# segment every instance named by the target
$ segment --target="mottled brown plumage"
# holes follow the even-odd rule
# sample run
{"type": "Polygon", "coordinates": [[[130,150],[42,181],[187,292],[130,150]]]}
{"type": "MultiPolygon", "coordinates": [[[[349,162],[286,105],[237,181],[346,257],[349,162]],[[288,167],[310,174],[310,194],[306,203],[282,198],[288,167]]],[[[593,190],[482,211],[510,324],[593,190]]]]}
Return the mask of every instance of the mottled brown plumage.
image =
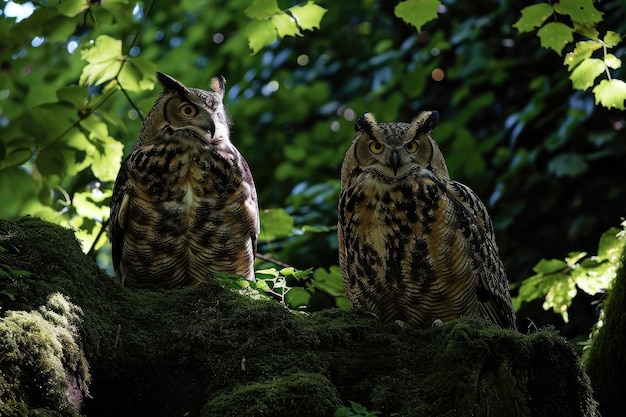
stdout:
{"type": "Polygon", "coordinates": [[[206,280],[214,271],[235,274],[254,280],[254,260],[259,223],[256,191],[248,165],[230,140],[229,121],[223,105],[224,83],[223,78],[214,78],[211,83],[212,91],[188,88],[168,75],[158,73],[158,78],[165,90],[159,97],[145,120],[133,150],[123,163],[115,183],[111,205],[110,233],[115,271],[122,283],[133,290],[184,287],[206,280]]]}
{"type": "Polygon", "coordinates": [[[505,272],[499,257],[492,224],[484,205],[470,188],[450,179],[444,157],[429,133],[438,125],[438,112],[422,112],[410,123],[377,123],[372,114],[366,114],[358,120],[355,127],[357,134],[346,154],[342,167],[338,230],[340,264],[346,292],[351,306],[365,308],[385,321],[405,321],[420,327],[430,327],[433,323],[461,317],[483,317],[504,328],[515,329],[515,320],[505,272]]]}

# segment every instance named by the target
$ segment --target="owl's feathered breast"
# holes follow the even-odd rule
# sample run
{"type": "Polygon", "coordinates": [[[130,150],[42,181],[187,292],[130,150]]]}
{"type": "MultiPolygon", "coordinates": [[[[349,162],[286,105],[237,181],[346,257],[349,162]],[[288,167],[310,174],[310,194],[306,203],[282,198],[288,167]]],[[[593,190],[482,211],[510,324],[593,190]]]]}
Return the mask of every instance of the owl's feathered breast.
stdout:
{"type": "Polygon", "coordinates": [[[258,226],[257,222],[256,195],[247,164],[233,146],[227,143],[219,152],[195,140],[174,136],[154,144],[136,148],[124,163],[117,181],[123,183],[113,198],[113,207],[118,204],[120,211],[118,220],[124,233],[114,241],[114,264],[121,265],[121,274],[130,288],[156,287],[172,288],[205,280],[208,271],[220,271],[249,276],[254,273],[250,269],[258,226]]]}
{"type": "Polygon", "coordinates": [[[478,302],[468,302],[468,298],[475,298],[484,259],[476,248],[486,236],[474,218],[475,214],[470,207],[463,207],[446,192],[445,184],[431,175],[423,175],[425,171],[415,171],[396,181],[389,181],[374,173],[356,168],[341,193],[339,205],[339,234],[342,262],[345,266],[346,290],[350,299],[376,313],[384,320],[406,320],[426,326],[436,319],[447,320],[463,315],[480,316],[478,302]]]}

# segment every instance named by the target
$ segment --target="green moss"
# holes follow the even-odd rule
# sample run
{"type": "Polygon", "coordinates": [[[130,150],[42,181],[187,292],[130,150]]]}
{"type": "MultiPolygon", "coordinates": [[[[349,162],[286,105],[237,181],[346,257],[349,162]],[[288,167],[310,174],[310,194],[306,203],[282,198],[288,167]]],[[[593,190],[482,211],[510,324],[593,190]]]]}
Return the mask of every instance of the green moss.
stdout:
{"type": "Polygon", "coordinates": [[[0,339],[3,343],[0,347],[0,373],[3,377],[0,386],[0,398],[4,401],[22,402],[36,406],[42,406],[61,411],[63,415],[75,415],[82,404],[82,397],[88,393],[88,384],[90,380],[88,365],[82,349],[77,327],[81,322],[79,308],[68,302],[60,293],[53,293],[47,304],[34,311],[9,311],[0,322],[0,339]]]}
{"type": "MultiPolygon", "coordinates": [[[[432,330],[420,330],[377,321],[365,313],[329,310],[308,315],[289,311],[273,301],[256,300],[226,289],[211,281],[194,288],[172,291],[131,293],[97,268],[92,260],[83,255],[71,232],[32,217],[12,221],[0,220],[0,264],[32,272],[27,276],[0,279],[0,290],[14,294],[4,310],[36,310],[57,292],[82,310],[83,325],[78,329],[93,378],[89,390],[93,398],[86,401],[83,414],[89,417],[106,416],[236,415],[332,415],[334,407],[354,401],[372,410],[381,410],[385,415],[420,416],[469,416],[474,415],[595,416],[595,407],[587,379],[571,346],[555,332],[540,332],[529,336],[498,329],[481,320],[457,320],[432,330]]],[[[47,314],[53,323],[63,323],[63,315],[47,314]]],[[[29,410],[39,407],[30,400],[25,400],[29,410]]]]}
{"type": "Polygon", "coordinates": [[[626,251],[624,251],[617,275],[612,288],[610,289],[608,299],[605,303],[604,316],[604,324],[599,330],[588,354],[587,367],[597,399],[600,404],[600,410],[603,417],[615,417],[622,416],[626,407],[626,399],[623,394],[626,390],[626,357],[623,352],[626,345],[626,296],[626,251]]]}
{"type": "Polygon", "coordinates": [[[308,417],[317,417],[332,416],[334,412],[341,404],[337,390],[329,380],[320,374],[298,372],[254,383],[240,385],[228,392],[218,394],[205,405],[201,412],[202,417],[255,416],[291,417],[295,416],[308,417]]]}

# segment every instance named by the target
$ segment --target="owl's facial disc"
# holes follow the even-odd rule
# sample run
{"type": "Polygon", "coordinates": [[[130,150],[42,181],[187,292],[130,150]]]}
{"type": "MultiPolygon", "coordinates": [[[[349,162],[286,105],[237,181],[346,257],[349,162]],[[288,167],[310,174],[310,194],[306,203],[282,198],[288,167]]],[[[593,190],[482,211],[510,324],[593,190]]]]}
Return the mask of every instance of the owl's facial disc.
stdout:
{"type": "Polygon", "coordinates": [[[200,111],[197,105],[190,102],[182,102],[178,107],[178,111],[183,121],[187,121],[188,125],[183,128],[189,127],[188,128],[193,131],[196,126],[204,132],[208,132],[212,139],[215,135],[216,127],[214,122],[211,117],[207,117],[206,112],[199,116],[200,111]]]}

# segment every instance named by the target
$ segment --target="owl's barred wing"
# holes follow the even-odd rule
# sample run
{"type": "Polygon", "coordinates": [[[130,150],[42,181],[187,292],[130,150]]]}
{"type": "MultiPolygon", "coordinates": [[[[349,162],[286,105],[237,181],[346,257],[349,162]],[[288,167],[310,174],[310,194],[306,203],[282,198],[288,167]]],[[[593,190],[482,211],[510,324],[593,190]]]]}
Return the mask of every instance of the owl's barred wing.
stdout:
{"type": "Polygon", "coordinates": [[[127,187],[128,173],[126,159],[122,164],[116,180],[112,195],[110,212],[109,229],[109,234],[112,250],[112,260],[114,269],[118,274],[122,255],[124,235],[124,231],[123,224],[125,223],[128,201],[127,187]]]}
{"type": "Polygon", "coordinates": [[[249,218],[254,220],[253,230],[251,236],[253,252],[253,256],[255,256],[257,252],[257,241],[260,230],[260,222],[257,193],[254,181],[248,164],[243,155],[239,155],[239,161],[238,166],[240,167],[243,183],[248,185],[250,194],[249,200],[245,205],[245,209],[249,218]]]}
{"type": "Polygon", "coordinates": [[[439,181],[439,185],[456,207],[460,216],[464,216],[468,220],[470,228],[475,229],[469,233],[470,237],[469,242],[472,246],[471,250],[476,258],[478,265],[482,265],[482,269],[478,272],[477,293],[483,315],[503,328],[516,329],[514,313],[509,292],[508,281],[504,267],[498,255],[498,249],[495,239],[495,235],[492,222],[482,201],[468,186],[452,180],[447,186],[439,181]]]}

